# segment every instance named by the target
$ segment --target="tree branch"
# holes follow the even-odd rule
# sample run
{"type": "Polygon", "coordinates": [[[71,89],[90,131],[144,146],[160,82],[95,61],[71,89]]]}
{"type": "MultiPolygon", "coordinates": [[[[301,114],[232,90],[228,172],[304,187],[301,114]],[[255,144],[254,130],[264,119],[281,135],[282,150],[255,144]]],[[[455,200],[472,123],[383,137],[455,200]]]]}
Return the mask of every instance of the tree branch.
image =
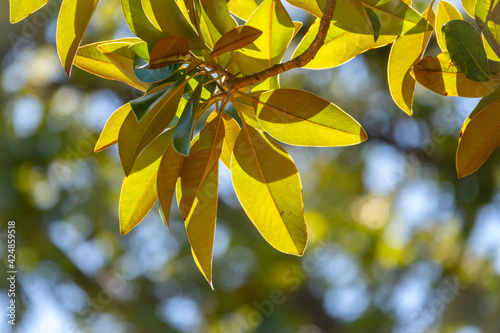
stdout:
{"type": "Polygon", "coordinates": [[[319,49],[324,43],[330,24],[336,4],[336,0],[328,0],[322,17],[317,35],[309,47],[301,54],[288,62],[277,64],[260,72],[242,77],[232,77],[225,81],[226,88],[232,91],[255,84],[260,81],[295,68],[299,68],[304,66],[312,60],[316,55],[319,49]]]}

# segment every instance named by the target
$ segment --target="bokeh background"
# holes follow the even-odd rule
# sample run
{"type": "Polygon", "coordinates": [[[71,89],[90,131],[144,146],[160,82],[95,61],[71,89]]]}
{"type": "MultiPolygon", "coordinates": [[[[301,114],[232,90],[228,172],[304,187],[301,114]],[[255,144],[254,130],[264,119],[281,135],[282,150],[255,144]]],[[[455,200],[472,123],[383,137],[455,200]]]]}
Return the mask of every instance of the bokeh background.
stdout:
{"type": "MultiPolygon", "coordinates": [[[[227,170],[221,165],[221,187],[214,255],[214,291],[210,288],[194,264],[182,221],[175,209],[170,232],[163,226],[155,206],[147,218],[127,236],[120,236],[118,222],[118,201],[123,175],[115,146],[97,155],[92,149],[107,118],[121,104],[139,96],[139,92],[121,83],[100,79],[75,68],[68,80],[59,62],[55,49],[56,19],[60,1],[51,0],[45,8],[14,26],[8,22],[8,0],[0,3],[0,125],[0,255],[3,267],[0,286],[1,332],[46,333],[94,332],[133,333],[169,332],[384,333],[492,333],[500,331],[500,154],[494,154],[476,174],[457,180],[454,159],[461,124],[477,103],[478,99],[446,98],[417,87],[414,117],[407,117],[391,100],[386,83],[386,64],[389,47],[372,50],[338,68],[321,71],[294,70],[282,76],[282,86],[306,89],[334,102],[360,121],[369,134],[369,141],[353,147],[320,149],[287,147],[298,166],[301,176],[310,238],[306,254],[300,258],[279,253],[263,240],[238,205],[227,170]],[[13,331],[6,318],[7,223],[16,220],[18,285],[17,323],[13,331]]],[[[101,1],[88,29],[84,43],[131,36],[122,16],[118,0],[101,1]]],[[[298,38],[305,33],[313,18],[296,10],[290,11],[294,19],[306,21],[298,38]]],[[[429,54],[439,53],[432,39],[429,54]]]]}

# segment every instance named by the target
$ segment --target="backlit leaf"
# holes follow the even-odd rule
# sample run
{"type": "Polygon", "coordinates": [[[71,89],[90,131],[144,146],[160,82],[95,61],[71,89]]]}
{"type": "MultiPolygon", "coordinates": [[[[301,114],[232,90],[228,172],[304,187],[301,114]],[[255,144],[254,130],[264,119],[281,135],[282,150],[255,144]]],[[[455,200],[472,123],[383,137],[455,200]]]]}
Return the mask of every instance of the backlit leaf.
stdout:
{"type": "Polygon", "coordinates": [[[253,99],[256,101],[257,119],[268,134],[276,139],[291,145],[310,146],[322,146],[326,147],[352,145],[366,140],[367,134],[358,122],[349,115],[335,105],[307,91],[292,89],[279,89],[266,92],[253,99]]]}
{"type": "Polygon", "coordinates": [[[63,0],[57,22],[57,34],[56,32],[57,49],[61,62],[67,74],[70,75],[70,74],[74,59],[88,24],[97,5],[100,0],[63,0]]]}
{"type": "MultiPolygon", "coordinates": [[[[224,138],[220,158],[225,165],[230,170],[231,157],[236,139],[236,138],[240,131],[240,127],[234,118],[232,118],[228,113],[223,112],[221,116],[224,124],[224,138]]],[[[209,117],[207,121],[208,122],[215,118],[218,114],[215,110],[209,117]]]]}
{"type": "MultiPolygon", "coordinates": [[[[243,118],[243,121],[250,126],[262,131],[266,131],[265,130],[257,119],[256,113],[253,100],[245,95],[234,97],[232,101],[234,107],[237,111],[243,118]]],[[[259,95],[253,95],[254,98],[259,95]]]]}
{"type": "Polygon", "coordinates": [[[174,118],[183,93],[185,83],[184,78],[180,78],[154,103],[150,107],[145,116],[138,122],[135,114],[131,113],[127,116],[120,130],[118,138],[118,149],[122,166],[126,175],[130,173],[136,158],[143,149],[155,138],[167,128],[174,118]]]}
{"type": "Polygon", "coordinates": [[[150,62],[149,64],[150,68],[158,68],[164,66],[168,66],[169,63],[178,59],[183,59],[181,58],[189,53],[189,45],[186,39],[182,37],[165,37],[155,44],[150,54],[150,62]]]}
{"type": "MultiPolygon", "coordinates": [[[[305,68],[315,69],[336,67],[350,60],[359,54],[367,51],[370,49],[384,46],[395,40],[397,36],[380,36],[375,43],[373,35],[362,34],[358,34],[346,31],[338,27],[331,23],[330,27],[326,36],[324,45],[319,49],[314,59],[307,64],[305,68]]],[[[296,49],[292,58],[294,58],[303,53],[312,43],[318,32],[320,21],[318,18],[312,25],[296,49]]]]}
{"type": "Polygon", "coordinates": [[[428,89],[445,96],[481,97],[491,94],[494,91],[500,86],[500,69],[498,65],[490,62],[492,80],[485,82],[474,81],[469,79],[455,66],[447,52],[444,52],[435,57],[426,57],[413,67],[412,71],[413,75],[418,82],[428,89]]]}
{"type": "Polygon", "coordinates": [[[187,219],[192,209],[194,202],[199,196],[199,192],[203,184],[218,162],[220,156],[224,138],[224,123],[221,114],[208,122],[201,132],[197,135],[192,144],[189,155],[184,160],[183,165],[177,183],[177,193],[179,210],[183,219],[187,219]]]}
{"type": "Polygon", "coordinates": [[[250,26],[239,26],[223,35],[217,42],[212,50],[211,55],[214,59],[225,53],[236,50],[242,48],[255,41],[263,33],[260,30],[250,26]]]}
{"type": "Polygon", "coordinates": [[[498,1],[486,0],[477,0],[475,8],[475,18],[476,22],[489,45],[496,54],[496,55],[500,57],[500,45],[498,44],[500,41],[500,5],[498,1]]]}
{"type": "Polygon", "coordinates": [[[185,108],[177,124],[172,140],[174,149],[179,153],[185,156],[189,155],[190,148],[190,144],[194,128],[194,123],[200,102],[201,93],[203,85],[201,81],[191,95],[185,108]]]}
{"type": "Polygon", "coordinates": [[[170,77],[178,70],[181,65],[179,64],[174,64],[169,66],[163,67],[156,69],[150,69],[146,67],[147,63],[143,59],[136,55],[134,61],[134,73],[139,80],[146,83],[152,83],[164,80],[170,77]]]}
{"type": "Polygon", "coordinates": [[[150,44],[153,45],[165,36],[150,20],[144,10],[141,0],[121,0],[122,7],[126,21],[131,31],[138,37],[150,44]]]}
{"type": "Polygon", "coordinates": [[[222,35],[226,33],[235,28],[237,24],[231,16],[228,7],[226,0],[200,0],[207,18],[209,19],[217,30],[222,35]]]}
{"type": "Polygon", "coordinates": [[[47,0],[32,0],[28,1],[24,0],[10,0],[10,23],[16,23],[22,20],[42,7],[49,1],[47,0]]]}
{"type": "Polygon", "coordinates": [[[464,9],[469,16],[473,18],[474,18],[475,12],[476,0],[462,0],[462,4],[464,9]]]}
{"type": "Polygon", "coordinates": [[[244,20],[247,21],[252,14],[258,6],[255,0],[232,0],[228,2],[228,7],[231,13],[244,20]]]}
{"type": "Polygon", "coordinates": [[[161,90],[156,91],[149,94],[146,94],[134,100],[130,101],[130,105],[138,121],[142,121],[141,120],[147,112],[151,105],[157,101],[165,92],[166,88],[161,90]]]}
{"type": "Polygon", "coordinates": [[[465,75],[469,79],[482,82],[490,80],[488,63],[485,50],[479,32],[468,22],[461,20],[452,20],[442,27],[448,51],[454,63],[465,75]]]}
{"type": "Polygon", "coordinates": [[[158,171],[157,185],[158,193],[158,197],[164,216],[164,222],[168,228],[169,226],[169,220],[171,205],[177,182],[185,158],[182,154],[177,153],[170,142],[162,158],[158,171]]]}
{"type": "Polygon", "coordinates": [[[463,124],[459,140],[456,158],[457,173],[459,178],[464,177],[474,172],[481,167],[494,150],[500,146],[500,112],[498,112],[500,107],[500,90],[495,91],[497,92],[483,98],[463,124]]]}
{"type": "MultiPolygon", "coordinates": [[[[390,93],[395,103],[405,112],[409,115],[412,115],[412,109],[414,93],[416,84],[416,80],[412,77],[411,72],[412,67],[421,60],[424,52],[432,35],[432,31],[423,33],[400,36],[394,43],[391,49],[388,62],[388,80],[390,93]]],[[[430,22],[434,22],[435,16],[431,6],[423,15],[430,22]]]]}
{"type": "Polygon", "coordinates": [[[442,51],[447,51],[447,49],[442,30],[444,24],[451,20],[461,20],[462,17],[458,10],[450,3],[446,1],[439,1],[436,17],[436,37],[438,44],[442,51]]]}
{"type": "Polygon", "coordinates": [[[234,189],[241,204],[250,219],[268,243],[280,251],[297,255],[302,255],[307,243],[307,232],[303,210],[302,194],[300,180],[296,166],[286,151],[276,142],[261,132],[251,127],[244,125],[236,139],[231,162],[231,172],[234,189]]]}
{"type": "Polygon", "coordinates": [[[133,72],[133,59],[123,59],[128,62],[127,68],[124,68],[124,72],[118,67],[104,54],[98,49],[98,45],[108,44],[113,42],[126,43],[123,45],[131,45],[139,40],[127,38],[125,39],[89,44],[79,48],[74,60],[74,65],[79,68],[100,77],[108,79],[117,80],[128,84],[140,90],[145,91],[149,86],[149,84],[143,82],[136,78],[133,72]]]}
{"type": "Polygon", "coordinates": [[[136,162],[130,174],[124,180],[121,192],[119,213],[120,219],[120,231],[122,235],[126,234],[138,224],[147,214],[157,200],[157,188],[156,183],[159,163],[170,140],[172,135],[172,130],[164,133],[157,138],[149,145],[144,150],[138,157],[136,162]]]}
{"type": "Polygon", "coordinates": [[[103,150],[116,143],[117,143],[119,131],[122,124],[125,119],[132,109],[129,102],[118,109],[110,116],[105,125],[102,131],[94,149],[95,152],[99,152],[103,150]]]}
{"type": "Polygon", "coordinates": [[[180,9],[175,0],[143,0],[143,5],[147,4],[151,6],[155,17],[162,31],[166,36],[173,37],[184,37],[188,42],[190,48],[198,49],[202,49],[203,46],[198,35],[180,9]]]}

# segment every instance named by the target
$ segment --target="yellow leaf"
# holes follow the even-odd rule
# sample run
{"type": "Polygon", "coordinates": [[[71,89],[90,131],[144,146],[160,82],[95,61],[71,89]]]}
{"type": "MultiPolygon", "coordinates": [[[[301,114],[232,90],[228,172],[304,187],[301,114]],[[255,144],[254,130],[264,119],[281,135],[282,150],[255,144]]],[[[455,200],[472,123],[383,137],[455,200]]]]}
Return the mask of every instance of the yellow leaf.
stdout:
{"type": "Polygon", "coordinates": [[[232,0],[228,2],[228,7],[231,13],[232,13],[236,16],[246,21],[249,19],[252,14],[257,8],[258,6],[255,0],[232,0]]]}
{"type": "Polygon", "coordinates": [[[247,26],[251,26],[264,32],[258,39],[248,46],[235,52],[235,59],[242,74],[247,75],[255,73],[270,67],[280,62],[288,45],[292,38],[295,30],[293,22],[282,4],[280,0],[264,0],[259,6],[246,23],[247,26]]]}
{"type": "MultiPolygon", "coordinates": [[[[237,111],[242,117],[242,121],[251,126],[259,130],[264,131],[265,130],[257,119],[253,101],[252,101],[251,97],[247,97],[246,95],[242,95],[236,97],[232,99],[232,103],[237,111]]],[[[259,95],[248,95],[255,97],[259,95]]]]}
{"type": "Polygon", "coordinates": [[[170,130],[164,133],[154,140],[139,156],[130,174],[124,180],[121,192],[119,213],[120,219],[120,231],[122,235],[126,234],[138,224],[147,214],[157,200],[157,191],[156,182],[159,164],[165,150],[171,139],[173,131],[170,130]]]}
{"type": "Polygon", "coordinates": [[[171,143],[170,142],[162,158],[158,171],[157,185],[159,201],[164,214],[164,222],[168,228],[169,226],[169,222],[170,210],[175,189],[180,172],[185,158],[186,157],[176,152],[171,143]]]}
{"type": "Polygon", "coordinates": [[[58,18],[56,39],[57,43],[57,50],[62,64],[67,74],[70,75],[71,70],[74,58],[76,54],[88,24],[97,5],[100,0],[63,0],[58,18]]]}
{"type": "Polygon", "coordinates": [[[225,53],[239,49],[251,43],[257,39],[262,34],[261,30],[254,28],[250,26],[241,26],[231,30],[222,36],[215,44],[213,49],[211,53],[212,58],[216,58],[225,53]]]}
{"type": "Polygon", "coordinates": [[[125,174],[128,175],[133,167],[135,159],[143,149],[169,125],[175,116],[179,102],[182,97],[185,84],[185,80],[183,83],[175,85],[165,92],[149,109],[139,123],[134,113],[129,113],[121,127],[118,138],[118,147],[120,158],[125,174]]]}
{"type": "Polygon", "coordinates": [[[198,35],[192,26],[182,12],[175,0],[143,0],[143,4],[144,8],[151,7],[152,11],[154,14],[155,19],[160,27],[162,32],[167,36],[172,37],[183,37],[188,41],[190,48],[197,49],[202,49],[203,47],[198,35]]]}
{"type": "Polygon", "coordinates": [[[436,26],[436,37],[438,44],[442,51],[447,51],[447,49],[442,30],[443,25],[449,21],[458,19],[460,20],[463,18],[459,12],[451,3],[441,0],[438,5],[435,28],[436,26]]]}
{"type": "Polygon", "coordinates": [[[240,128],[238,124],[230,115],[224,113],[222,114],[225,130],[225,134],[221,154],[220,158],[225,165],[230,170],[231,157],[236,139],[240,131],[240,128]]]}
{"type": "Polygon", "coordinates": [[[219,115],[206,124],[202,131],[196,136],[192,143],[189,156],[185,158],[183,164],[177,183],[177,193],[179,209],[183,219],[187,219],[193,205],[203,183],[218,162],[221,152],[224,136],[224,124],[220,115],[219,115]]]}
{"type": "MultiPolygon", "coordinates": [[[[405,112],[410,116],[413,112],[412,107],[416,81],[411,74],[411,68],[421,60],[424,52],[432,35],[432,31],[423,33],[400,36],[394,43],[391,49],[388,62],[388,80],[390,93],[395,103],[405,112]]],[[[424,14],[427,20],[433,24],[435,16],[431,6],[424,14]]]]}
{"type": "Polygon", "coordinates": [[[119,43],[119,45],[131,45],[141,40],[134,38],[126,38],[113,41],[100,42],[86,45],[79,48],[74,60],[74,65],[81,69],[100,77],[113,80],[117,80],[128,84],[140,90],[144,91],[151,85],[138,80],[133,72],[133,59],[123,60],[129,63],[123,68],[124,72],[119,68],[105,55],[97,48],[101,45],[113,43],[119,43]]]}
{"type": "Polygon", "coordinates": [[[500,85],[500,69],[497,63],[490,62],[489,64],[491,75],[491,80],[486,82],[480,82],[467,79],[464,73],[459,71],[457,67],[453,64],[448,52],[444,52],[435,57],[425,57],[413,67],[412,74],[418,82],[428,89],[445,96],[480,97],[487,96],[496,90],[500,85]]]}
{"type": "Polygon", "coordinates": [[[152,45],[165,36],[151,21],[146,12],[142,4],[142,0],[122,0],[121,2],[125,18],[130,29],[134,34],[152,45]]]}
{"type": "Polygon", "coordinates": [[[464,177],[474,172],[481,167],[494,150],[500,147],[500,113],[498,112],[500,107],[500,89],[494,93],[483,98],[463,124],[459,139],[456,160],[457,173],[459,178],[464,177]]]}
{"type": "Polygon", "coordinates": [[[226,0],[199,0],[205,12],[204,16],[211,21],[211,22],[221,35],[225,34],[236,27],[237,25],[234,19],[231,17],[226,0]]]}
{"type": "Polygon", "coordinates": [[[24,0],[10,0],[10,23],[16,23],[22,20],[42,7],[49,1],[47,0],[32,0],[28,1],[24,0]]]}
{"type": "Polygon", "coordinates": [[[194,259],[198,267],[206,279],[212,287],[212,266],[213,250],[215,231],[217,213],[218,197],[218,164],[216,164],[197,192],[196,197],[193,203],[191,211],[185,221],[187,235],[191,246],[194,259]]]}
{"type": "Polygon", "coordinates": [[[469,16],[473,18],[474,18],[475,14],[474,11],[475,13],[476,0],[462,0],[462,4],[464,9],[469,16]]]}
{"type": "Polygon", "coordinates": [[[249,217],[266,241],[278,250],[288,254],[303,255],[307,242],[307,232],[303,210],[302,193],[300,180],[296,166],[286,151],[275,141],[254,128],[244,124],[235,142],[231,163],[231,171],[233,184],[238,198],[242,206],[249,217]]]}
{"type": "Polygon", "coordinates": [[[349,115],[335,105],[307,91],[292,89],[277,89],[272,91],[264,92],[260,96],[251,98],[256,102],[256,111],[258,120],[267,133],[276,139],[291,145],[332,147],[333,146],[345,146],[359,143],[367,139],[367,134],[358,122],[349,115]]]}
{"type": "MultiPolygon", "coordinates": [[[[375,43],[373,35],[352,33],[344,30],[338,27],[332,22],[329,29],[323,46],[318,51],[314,59],[307,64],[304,68],[317,69],[330,68],[338,66],[350,60],[356,56],[371,49],[384,46],[395,40],[397,36],[380,36],[375,43]]],[[[318,18],[312,25],[296,49],[292,58],[296,57],[303,53],[311,44],[318,32],[320,20],[318,18]]]]}
{"type": "Polygon", "coordinates": [[[118,138],[119,131],[121,126],[128,114],[132,111],[131,107],[129,102],[118,109],[110,116],[105,125],[102,131],[94,149],[95,152],[100,152],[117,142],[118,138]]]}

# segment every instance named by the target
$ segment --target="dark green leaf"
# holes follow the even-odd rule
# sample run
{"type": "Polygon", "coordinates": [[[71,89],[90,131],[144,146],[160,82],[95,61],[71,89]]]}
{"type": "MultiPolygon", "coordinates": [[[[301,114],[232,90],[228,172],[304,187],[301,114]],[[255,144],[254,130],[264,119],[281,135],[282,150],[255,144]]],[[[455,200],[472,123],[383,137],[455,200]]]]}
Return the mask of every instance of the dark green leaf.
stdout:
{"type": "Polygon", "coordinates": [[[367,13],[372,25],[373,29],[374,37],[374,39],[375,43],[378,39],[380,34],[380,29],[381,27],[379,19],[375,12],[371,9],[367,7],[364,8],[367,13]]]}
{"type": "Polygon", "coordinates": [[[464,73],[467,78],[481,82],[490,81],[490,76],[487,58],[480,34],[470,23],[462,20],[452,20],[445,24],[442,28],[448,50],[451,57],[458,69],[464,73]]]}
{"type": "Polygon", "coordinates": [[[137,78],[143,82],[148,83],[152,83],[156,82],[161,81],[168,78],[174,74],[178,70],[181,65],[179,64],[174,64],[169,66],[156,69],[152,69],[146,68],[147,64],[141,57],[136,54],[134,60],[134,72],[137,78]]]}

